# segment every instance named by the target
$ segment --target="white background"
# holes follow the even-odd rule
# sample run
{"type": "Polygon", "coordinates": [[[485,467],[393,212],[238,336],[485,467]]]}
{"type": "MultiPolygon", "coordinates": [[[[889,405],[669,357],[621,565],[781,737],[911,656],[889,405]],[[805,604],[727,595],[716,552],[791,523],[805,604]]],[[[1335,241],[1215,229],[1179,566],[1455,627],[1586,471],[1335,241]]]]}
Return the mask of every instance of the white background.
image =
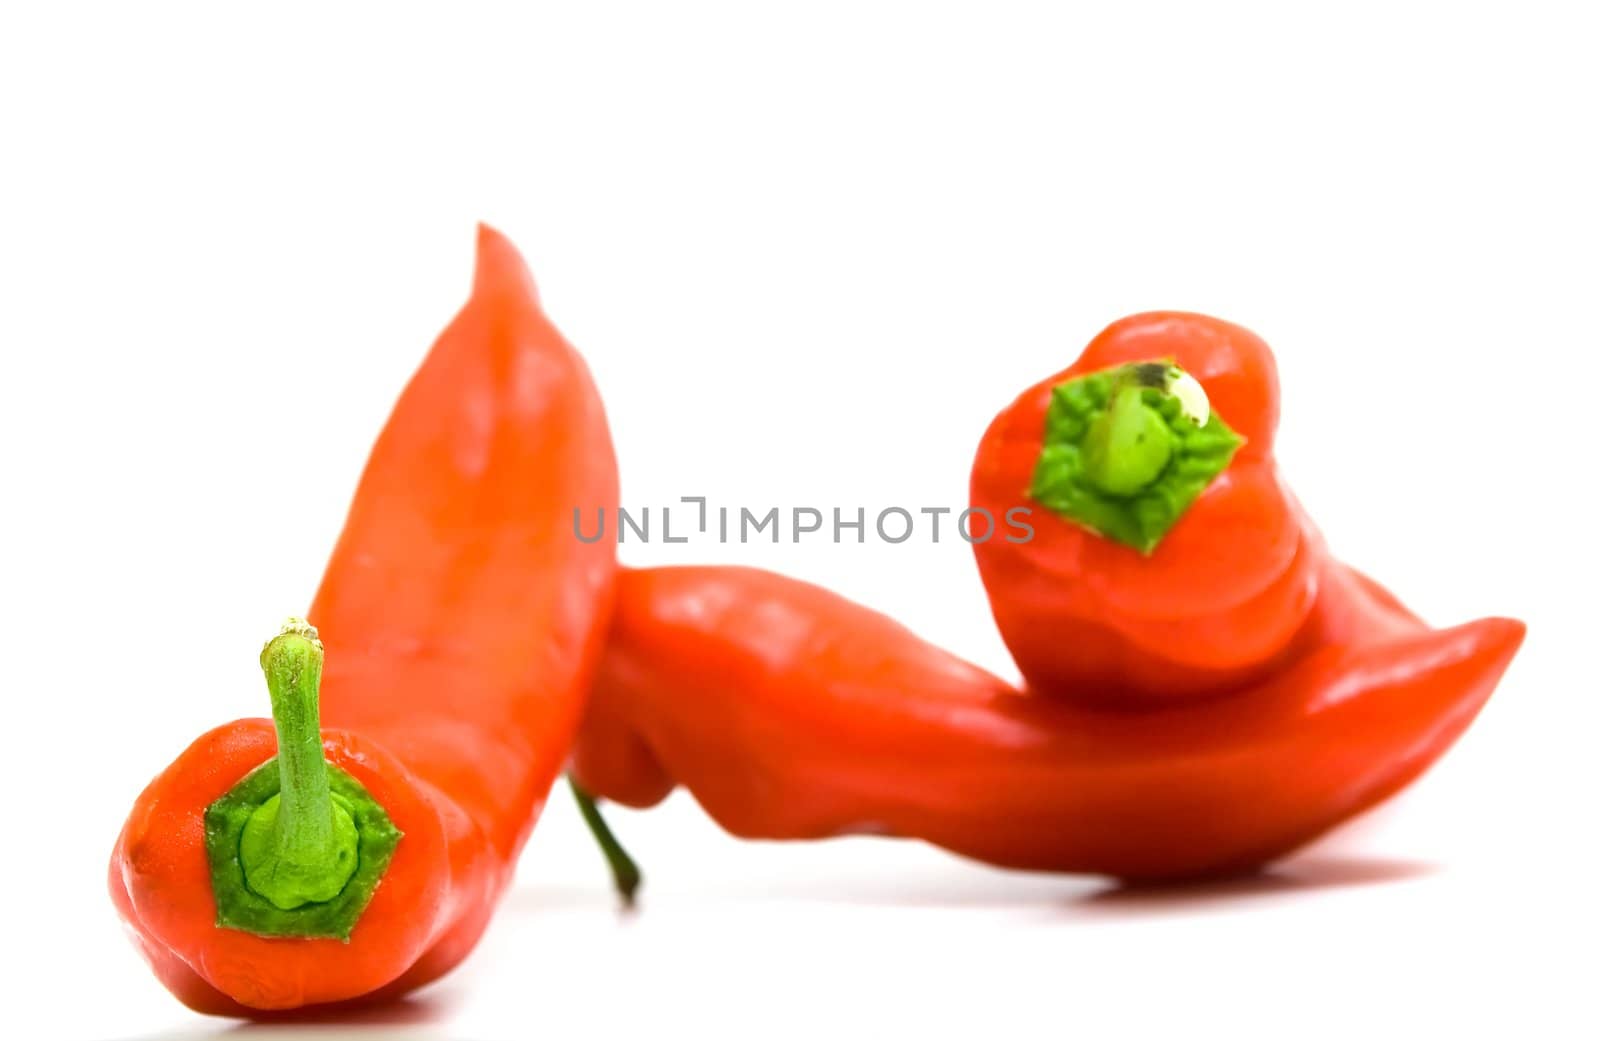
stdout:
{"type": "MultiPolygon", "coordinates": [[[[0,22],[0,424],[4,456],[4,873],[8,1034],[30,1037],[199,1037],[238,1028],[188,1014],[161,989],[121,937],[102,882],[110,842],[139,787],[205,727],[266,708],[254,653],[282,616],[306,606],[368,447],[401,384],[466,294],[475,219],[497,223],[526,251],[550,314],[587,356],[609,403],[630,506],[701,493],[731,505],[962,506],[969,459],[988,417],[1122,313],[1157,307],[1204,310],[1250,325],[1277,348],[1284,388],[1281,465],[1334,546],[1439,624],[1504,613],[1530,622],[1528,643],[1475,729],[1423,784],[1259,882],[1140,896],[1095,880],[992,872],[909,842],[743,845],[717,832],[688,798],[614,820],[650,873],[641,914],[614,916],[600,863],[559,791],[492,931],[466,968],[394,1013],[323,1030],[445,1038],[715,1036],[1390,1036],[1410,1032],[1594,1036],[1596,627],[1593,469],[1600,276],[1600,73],[1582,4],[1147,7],[867,5],[584,7],[532,15],[449,7],[6,4],[0,22]],[[289,452],[298,462],[293,495],[274,494],[257,476],[289,452]]],[[[964,544],[625,546],[627,562],[745,561],[834,585],[995,670],[1010,673],[964,544]]]]}

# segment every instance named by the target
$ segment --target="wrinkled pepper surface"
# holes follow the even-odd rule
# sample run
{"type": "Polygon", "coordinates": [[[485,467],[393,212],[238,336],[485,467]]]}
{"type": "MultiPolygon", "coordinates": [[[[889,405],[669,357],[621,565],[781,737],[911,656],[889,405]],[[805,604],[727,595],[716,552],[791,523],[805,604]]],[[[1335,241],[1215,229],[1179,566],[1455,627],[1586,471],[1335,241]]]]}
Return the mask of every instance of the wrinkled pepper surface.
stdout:
{"type": "MultiPolygon", "coordinates": [[[[373,451],[308,620],[293,620],[262,652],[275,718],[229,722],[199,738],[140,795],[115,846],[110,867],[111,894],[139,949],[174,995],[199,1012],[241,1015],[393,997],[448,972],[480,937],[570,746],[596,666],[615,583],[614,546],[571,538],[571,511],[616,507],[618,477],[605,415],[583,362],[543,315],[524,262],[501,234],[482,228],[471,299],[439,339],[400,398],[373,451]]],[[[282,508],[294,508],[294,459],[288,455],[266,485],[282,508]]]]}
{"type": "Polygon", "coordinates": [[[1278,411],[1275,365],[1266,344],[1242,328],[1204,316],[1156,312],[1119,321],[1097,337],[1073,366],[1024,393],[984,435],[972,476],[972,504],[998,519],[1018,505],[1031,508],[1032,540],[997,531],[974,546],[992,609],[1029,687],[1020,692],[866,609],[798,581],[730,567],[626,573],[602,670],[574,760],[577,779],[597,795],[634,807],[652,805],[680,782],[733,834],[764,838],[814,838],[859,832],[914,837],[996,865],[1162,880],[1247,870],[1279,857],[1403,787],[1448,748],[1480,709],[1522,641],[1522,623],[1498,617],[1433,631],[1373,581],[1334,560],[1277,475],[1271,452],[1278,411]]]}

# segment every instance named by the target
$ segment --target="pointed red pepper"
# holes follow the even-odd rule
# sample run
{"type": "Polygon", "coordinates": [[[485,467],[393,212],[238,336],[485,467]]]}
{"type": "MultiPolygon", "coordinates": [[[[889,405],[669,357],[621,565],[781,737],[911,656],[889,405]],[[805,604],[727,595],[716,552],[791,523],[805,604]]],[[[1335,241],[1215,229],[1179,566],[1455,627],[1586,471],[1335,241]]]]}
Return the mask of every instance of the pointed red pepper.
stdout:
{"type": "Polygon", "coordinates": [[[993,422],[979,447],[972,483],[977,558],[998,625],[1030,687],[1025,694],[923,642],[884,617],[803,583],[740,569],[684,569],[626,574],[602,672],[575,758],[576,778],[598,795],[634,806],[650,805],[682,782],[729,831],[752,838],[813,838],[853,832],[912,836],[1002,866],[1166,879],[1246,869],[1277,858],[1401,788],[1448,748],[1488,697],[1523,638],[1523,623],[1495,617],[1435,632],[1374,583],[1335,561],[1278,476],[1271,450],[1278,412],[1275,365],[1266,344],[1243,328],[1199,315],[1155,312],[1114,323],[1068,369],[1028,390],[993,422]]]}
{"type": "MultiPolygon", "coordinates": [[[[614,545],[572,537],[573,510],[616,509],[618,476],[605,417],[585,365],[540,311],[529,273],[509,240],[484,227],[471,299],[436,343],[398,402],[372,453],[309,618],[289,625],[262,653],[275,719],[242,719],[204,734],[144,790],[118,839],[109,870],[113,901],[160,979],[188,1006],[206,1013],[242,1015],[393,997],[450,971],[478,942],[569,749],[597,661],[615,581],[614,545]]],[[[294,459],[263,480],[275,505],[294,509],[294,459]]]]}

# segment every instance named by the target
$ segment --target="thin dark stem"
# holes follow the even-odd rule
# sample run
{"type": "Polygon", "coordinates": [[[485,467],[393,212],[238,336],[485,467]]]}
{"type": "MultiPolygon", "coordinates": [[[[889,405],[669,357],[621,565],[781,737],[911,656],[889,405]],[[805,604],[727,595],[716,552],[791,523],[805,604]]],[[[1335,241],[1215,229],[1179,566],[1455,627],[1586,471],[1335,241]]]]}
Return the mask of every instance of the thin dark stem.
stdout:
{"type": "Polygon", "coordinates": [[[615,887],[626,909],[634,906],[636,892],[642,881],[641,873],[637,865],[622,846],[608,826],[597,805],[596,800],[569,775],[569,785],[585,822],[605,857],[612,873],[615,887]]]}

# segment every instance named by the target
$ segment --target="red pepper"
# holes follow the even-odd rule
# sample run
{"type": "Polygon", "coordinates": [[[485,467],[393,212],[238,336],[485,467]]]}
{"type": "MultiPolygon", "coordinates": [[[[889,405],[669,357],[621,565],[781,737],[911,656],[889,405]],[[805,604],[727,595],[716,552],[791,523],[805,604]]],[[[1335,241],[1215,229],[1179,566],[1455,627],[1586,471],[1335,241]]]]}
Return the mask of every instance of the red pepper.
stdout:
{"type": "Polygon", "coordinates": [[[814,588],[757,572],[713,568],[626,575],[602,675],[576,756],[577,778],[601,797],[648,806],[681,781],[729,831],[751,837],[804,838],[863,831],[916,837],[995,864],[1155,879],[1246,869],[1280,856],[1402,787],[1444,751],[1478,711],[1524,636],[1521,622],[1494,618],[1433,632],[1378,586],[1335,561],[1278,477],[1271,451],[1278,410],[1275,364],[1264,342],[1241,328],[1204,316],[1161,312],[1123,319],[1098,336],[1073,366],[1025,392],[986,432],[971,476],[977,557],[997,622],[1031,689],[1025,695],[914,637],[887,619],[814,588]]]}
{"type": "MultiPolygon", "coordinates": [[[[1072,366],[1028,389],[994,420],[980,443],[971,478],[971,504],[999,516],[1016,507],[1029,508],[1033,537],[1023,543],[998,535],[973,546],[997,624],[1020,670],[1033,688],[1052,695],[1098,698],[1117,705],[1159,704],[1225,691],[1266,676],[1307,647],[1307,632],[1326,558],[1322,540],[1278,476],[1272,449],[1279,411],[1275,362],[1266,344],[1244,328],[1201,315],[1156,312],[1122,319],[1097,336],[1072,366]],[[1055,436],[1048,419],[1070,381],[1139,363],[1171,361],[1203,386],[1214,421],[1233,430],[1243,442],[1186,509],[1178,508],[1169,529],[1145,553],[1041,505],[1038,497],[1047,445],[1072,438],[1055,436]]],[[[1163,507],[1165,488],[1150,497],[1163,507]]],[[[1167,461],[1168,473],[1183,463],[1177,458],[1167,461]]],[[[1107,497],[1113,506],[1130,500],[1107,497]]]]}
{"type": "Polygon", "coordinates": [[[1478,712],[1522,640],[1522,623],[1490,618],[1442,631],[1430,630],[1369,579],[1328,562],[1319,580],[1335,595],[1320,597],[1308,622],[1319,648],[1268,679],[1225,697],[1136,714],[1024,693],[918,638],[890,619],[812,585],[757,570],[720,567],[658,569],[624,573],[606,655],[573,762],[577,780],[598,795],[629,806],[652,806],[680,782],[730,833],[752,839],[813,839],[846,834],[881,834],[920,839],[982,861],[1013,868],[1100,873],[1141,881],[1239,871],[1277,858],[1401,788],[1444,752],[1478,712]]]}
{"type": "MultiPolygon", "coordinates": [[[[584,363],[542,314],[528,272],[508,240],[484,227],[471,300],[437,342],[398,403],[370,458],[310,617],[327,643],[318,730],[318,680],[324,653],[309,625],[290,625],[263,653],[277,723],[249,718],[217,728],[196,741],[140,795],[111,856],[110,891],[136,942],[168,989],[197,1011],[236,1015],[394,996],[430,981],[456,965],[479,939],[568,750],[597,661],[615,581],[614,546],[572,537],[572,512],[617,505],[616,466],[604,414],[584,363]]],[[[266,485],[292,509],[293,459],[266,485]]]]}

